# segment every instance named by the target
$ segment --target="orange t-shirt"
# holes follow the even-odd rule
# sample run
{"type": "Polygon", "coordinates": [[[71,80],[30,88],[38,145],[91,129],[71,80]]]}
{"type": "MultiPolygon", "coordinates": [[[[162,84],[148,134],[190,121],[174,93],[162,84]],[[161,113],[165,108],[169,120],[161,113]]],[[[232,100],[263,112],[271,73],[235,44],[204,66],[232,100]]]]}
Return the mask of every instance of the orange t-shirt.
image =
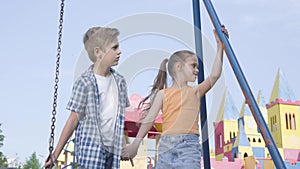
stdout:
{"type": "Polygon", "coordinates": [[[171,88],[163,89],[164,94],[162,114],[163,123],[162,126],[162,135],[185,134],[199,134],[199,127],[198,123],[199,119],[200,101],[196,95],[192,87],[187,86],[180,89],[178,88],[171,88]]]}

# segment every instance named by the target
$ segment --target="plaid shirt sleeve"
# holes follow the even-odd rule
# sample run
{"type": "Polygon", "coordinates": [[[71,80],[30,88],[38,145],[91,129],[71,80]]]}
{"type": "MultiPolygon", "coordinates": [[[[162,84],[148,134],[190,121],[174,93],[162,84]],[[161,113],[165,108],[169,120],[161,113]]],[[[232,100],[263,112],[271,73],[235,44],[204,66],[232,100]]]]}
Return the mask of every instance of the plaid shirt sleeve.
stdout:
{"type": "Polygon", "coordinates": [[[127,86],[126,82],[124,82],[125,84],[125,92],[124,90],[126,99],[125,103],[126,101],[126,106],[124,107],[129,107],[130,106],[130,102],[128,96],[127,90],[127,86]]]}
{"type": "Polygon", "coordinates": [[[87,97],[86,86],[82,78],[79,78],[74,84],[72,91],[71,97],[67,105],[67,109],[74,112],[81,114],[84,113],[85,107],[87,104],[87,97]]]}

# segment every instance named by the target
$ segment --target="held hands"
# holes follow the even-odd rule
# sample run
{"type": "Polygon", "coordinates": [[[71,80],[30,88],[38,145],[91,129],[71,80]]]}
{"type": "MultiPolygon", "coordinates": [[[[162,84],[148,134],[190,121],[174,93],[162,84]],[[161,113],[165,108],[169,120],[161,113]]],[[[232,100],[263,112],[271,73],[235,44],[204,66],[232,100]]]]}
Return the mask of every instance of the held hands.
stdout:
{"type": "Polygon", "coordinates": [[[132,159],[137,155],[137,153],[140,142],[135,141],[131,144],[127,145],[123,147],[121,156],[121,160],[125,160],[125,161],[129,160],[131,161],[131,165],[134,166],[132,159]]]}
{"type": "Polygon", "coordinates": [[[123,160],[128,160],[134,158],[137,154],[138,149],[138,145],[133,143],[128,145],[124,147],[123,146],[122,153],[121,155],[123,160]]]}

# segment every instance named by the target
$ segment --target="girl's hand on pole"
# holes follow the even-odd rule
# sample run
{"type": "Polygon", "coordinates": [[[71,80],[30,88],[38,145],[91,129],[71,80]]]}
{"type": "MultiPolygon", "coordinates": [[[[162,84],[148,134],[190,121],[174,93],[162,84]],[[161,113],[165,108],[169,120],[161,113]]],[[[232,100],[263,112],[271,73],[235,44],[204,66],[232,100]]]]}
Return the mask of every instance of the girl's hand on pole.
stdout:
{"type": "MultiPolygon", "coordinates": [[[[214,30],[214,34],[216,41],[218,45],[219,46],[223,46],[223,44],[218,35],[215,29],[214,30]]],[[[224,25],[222,25],[222,32],[224,33],[227,38],[229,38],[229,34],[227,29],[226,29],[224,25]]]]}

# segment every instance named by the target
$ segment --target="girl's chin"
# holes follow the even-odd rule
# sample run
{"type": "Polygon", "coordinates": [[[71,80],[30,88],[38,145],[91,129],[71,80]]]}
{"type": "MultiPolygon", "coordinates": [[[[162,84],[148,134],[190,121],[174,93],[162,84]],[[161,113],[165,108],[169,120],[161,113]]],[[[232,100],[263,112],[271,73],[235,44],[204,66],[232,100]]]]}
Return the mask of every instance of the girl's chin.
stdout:
{"type": "Polygon", "coordinates": [[[194,83],[196,80],[196,78],[190,81],[188,81],[194,83]]]}
{"type": "Polygon", "coordinates": [[[118,65],[118,62],[114,62],[112,66],[114,66],[118,65]]]}

